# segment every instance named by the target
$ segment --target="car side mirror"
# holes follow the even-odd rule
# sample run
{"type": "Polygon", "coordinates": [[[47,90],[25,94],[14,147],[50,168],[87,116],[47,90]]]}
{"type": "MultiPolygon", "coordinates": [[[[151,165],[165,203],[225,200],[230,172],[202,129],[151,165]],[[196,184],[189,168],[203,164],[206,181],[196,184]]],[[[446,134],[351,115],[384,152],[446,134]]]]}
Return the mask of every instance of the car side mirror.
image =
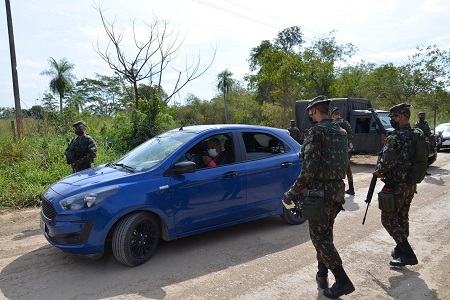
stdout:
{"type": "Polygon", "coordinates": [[[196,165],[194,162],[190,161],[184,161],[175,164],[170,167],[164,174],[164,176],[177,176],[186,173],[192,173],[196,172],[196,165]]]}

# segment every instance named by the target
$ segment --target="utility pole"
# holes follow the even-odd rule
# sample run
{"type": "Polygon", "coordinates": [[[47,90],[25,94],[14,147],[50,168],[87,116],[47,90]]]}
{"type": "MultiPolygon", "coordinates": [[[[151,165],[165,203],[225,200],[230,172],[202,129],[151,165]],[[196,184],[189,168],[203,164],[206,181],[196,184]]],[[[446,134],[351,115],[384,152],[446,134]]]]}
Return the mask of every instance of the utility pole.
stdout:
{"type": "Polygon", "coordinates": [[[20,141],[23,137],[23,132],[22,115],[20,102],[19,87],[18,82],[17,67],[15,49],[13,29],[11,11],[10,0],[5,0],[6,11],[9,41],[10,49],[11,66],[13,83],[13,87],[15,104],[15,108],[17,127],[18,138],[20,141]]]}

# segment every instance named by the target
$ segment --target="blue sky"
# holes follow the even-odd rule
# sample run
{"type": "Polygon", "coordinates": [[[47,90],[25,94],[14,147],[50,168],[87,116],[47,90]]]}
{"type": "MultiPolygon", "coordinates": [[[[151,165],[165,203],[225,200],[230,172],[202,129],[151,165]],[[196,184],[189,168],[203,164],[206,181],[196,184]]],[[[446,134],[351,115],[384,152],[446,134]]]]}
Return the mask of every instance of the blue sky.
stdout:
{"type": "MultiPolygon", "coordinates": [[[[279,31],[291,26],[301,26],[306,42],[334,31],[333,35],[339,43],[352,43],[359,49],[355,61],[363,60],[379,64],[391,62],[395,64],[403,62],[408,55],[412,54],[417,46],[435,45],[444,50],[450,50],[450,3],[446,0],[384,0],[374,1],[348,0],[344,1],[326,0],[307,1],[299,0],[280,0],[276,1],[256,0],[145,0],[110,0],[102,2],[89,0],[11,0],[12,17],[14,30],[21,103],[23,109],[41,103],[37,100],[48,90],[49,77],[39,75],[44,70],[49,68],[48,61],[50,56],[57,60],[64,58],[75,65],[74,73],[78,79],[95,77],[95,73],[112,76],[112,71],[93,49],[98,40],[101,45],[106,45],[106,38],[98,13],[94,7],[96,2],[106,9],[106,17],[110,20],[116,19],[116,24],[125,28],[125,35],[134,18],[139,33],[145,22],[152,22],[153,16],[170,21],[185,39],[178,58],[179,64],[200,55],[203,67],[207,65],[213,48],[217,48],[216,58],[211,68],[201,77],[187,85],[174,101],[181,102],[189,92],[207,101],[217,94],[215,87],[217,74],[227,68],[234,74],[233,79],[241,80],[249,72],[247,60],[251,49],[259,45],[262,40],[273,40],[279,31]]],[[[0,5],[0,107],[14,107],[5,5],[3,1],[0,5]]],[[[163,84],[165,89],[171,89],[173,74],[167,72],[167,79],[163,84]]]]}

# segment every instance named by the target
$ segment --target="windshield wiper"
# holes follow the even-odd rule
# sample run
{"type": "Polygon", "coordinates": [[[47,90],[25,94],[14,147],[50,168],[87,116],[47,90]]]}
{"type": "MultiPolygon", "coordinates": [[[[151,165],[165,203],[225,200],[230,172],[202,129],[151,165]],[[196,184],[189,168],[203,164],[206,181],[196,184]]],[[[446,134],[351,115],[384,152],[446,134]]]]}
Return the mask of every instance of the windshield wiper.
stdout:
{"type": "Polygon", "coordinates": [[[134,173],[135,172],[135,168],[130,166],[124,165],[126,164],[116,163],[112,163],[112,167],[119,166],[117,167],[121,167],[129,171],[134,173]]]}

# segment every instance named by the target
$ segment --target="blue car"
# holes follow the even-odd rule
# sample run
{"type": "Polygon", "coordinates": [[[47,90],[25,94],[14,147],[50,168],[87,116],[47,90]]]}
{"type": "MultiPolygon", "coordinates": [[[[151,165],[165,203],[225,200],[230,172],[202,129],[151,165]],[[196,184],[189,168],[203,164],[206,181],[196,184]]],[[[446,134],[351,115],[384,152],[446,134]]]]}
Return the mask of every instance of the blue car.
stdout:
{"type": "Polygon", "coordinates": [[[172,240],[207,231],[279,214],[288,224],[302,224],[304,220],[298,208],[287,210],[281,203],[282,196],[294,182],[301,170],[302,161],[298,156],[301,146],[289,136],[287,130],[260,126],[242,125],[203,125],[170,130],[145,142],[116,161],[70,175],[50,186],[43,194],[41,214],[41,228],[47,240],[54,246],[66,252],[89,256],[96,258],[101,256],[107,247],[111,247],[115,257],[119,262],[131,266],[143,264],[153,255],[160,239],[172,240]],[[215,155],[213,164],[209,163],[211,155],[215,155]]]}

